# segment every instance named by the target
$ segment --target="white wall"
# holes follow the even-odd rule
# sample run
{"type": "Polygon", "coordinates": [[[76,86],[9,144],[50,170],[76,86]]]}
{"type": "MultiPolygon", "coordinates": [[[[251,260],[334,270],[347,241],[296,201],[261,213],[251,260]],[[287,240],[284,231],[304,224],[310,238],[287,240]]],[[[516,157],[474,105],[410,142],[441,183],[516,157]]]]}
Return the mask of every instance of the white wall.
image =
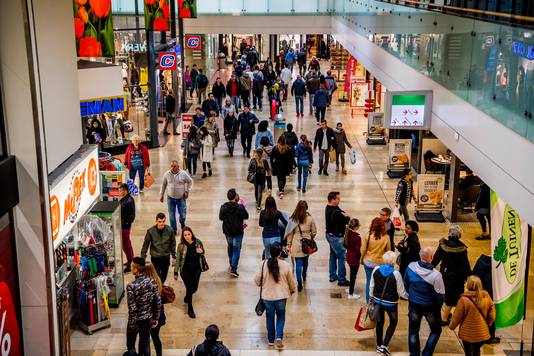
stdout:
{"type": "Polygon", "coordinates": [[[458,97],[440,85],[399,60],[354,31],[334,16],[332,22],[332,33],[370,72],[390,90],[433,90],[432,132],[463,161],[476,172],[508,203],[518,211],[520,215],[534,225],[534,144],[501,124],[496,120],[458,97]]]}
{"type": "Polygon", "coordinates": [[[91,99],[109,97],[124,95],[122,84],[122,72],[120,66],[107,66],[105,67],[101,67],[78,69],[78,80],[79,100],[91,99]]]}

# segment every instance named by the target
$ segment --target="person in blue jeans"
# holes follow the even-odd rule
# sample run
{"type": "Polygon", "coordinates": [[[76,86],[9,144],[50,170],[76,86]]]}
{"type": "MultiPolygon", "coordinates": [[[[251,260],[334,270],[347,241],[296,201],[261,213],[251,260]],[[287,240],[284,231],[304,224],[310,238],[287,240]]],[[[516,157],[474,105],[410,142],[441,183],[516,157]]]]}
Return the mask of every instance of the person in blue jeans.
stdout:
{"type": "Polygon", "coordinates": [[[228,201],[221,206],[219,214],[219,218],[223,223],[223,232],[226,238],[228,245],[228,249],[227,249],[230,268],[230,275],[234,277],[239,277],[237,270],[239,262],[242,243],[244,232],[244,220],[248,219],[249,217],[247,210],[243,205],[239,203],[240,198],[235,189],[233,188],[228,190],[227,195],[228,201]]]}
{"type": "Polygon", "coordinates": [[[349,286],[350,284],[346,277],[346,270],[345,266],[346,250],[343,244],[345,228],[350,220],[350,218],[344,211],[339,208],[340,198],[340,193],[335,191],[328,193],[328,203],[325,209],[326,233],[326,238],[330,246],[329,269],[329,281],[332,282],[338,281],[338,286],[349,286]]]}
{"type": "Polygon", "coordinates": [[[428,356],[432,355],[439,340],[442,329],[440,312],[444,301],[445,292],[445,288],[442,275],[439,271],[435,269],[432,263],[433,257],[433,250],[429,247],[423,247],[420,252],[420,261],[410,263],[404,275],[404,282],[408,295],[409,307],[408,318],[409,316],[408,339],[410,356],[428,356]],[[423,351],[421,353],[419,333],[423,316],[429,324],[430,329],[430,333],[423,351]]]}
{"type": "Polygon", "coordinates": [[[304,99],[306,96],[306,85],[301,76],[302,75],[297,75],[297,79],[293,82],[291,89],[291,94],[295,97],[296,109],[296,116],[299,117],[303,117],[303,107],[304,99]]]}
{"type": "Polygon", "coordinates": [[[295,282],[291,265],[287,262],[279,259],[282,249],[281,243],[276,242],[270,246],[270,257],[262,262],[254,278],[256,285],[260,287],[260,296],[265,304],[266,312],[266,324],[269,346],[275,346],[280,351],[284,346],[283,341],[285,321],[285,312],[287,300],[296,290],[295,282]]]}
{"type": "Polygon", "coordinates": [[[181,170],[177,161],[175,160],[171,162],[171,169],[164,174],[162,179],[162,183],[160,191],[160,202],[162,202],[163,204],[165,192],[167,195],[167,204],[169,215],[170,224],[174,231],[177,232],[176,211],[178,210],[181,228],[185,227],[186,215],[186,200],[188,199],[190,190],[192,186],[193,180],[185,170],[181,170]]]}
{"type": "Polygon", "coordinates": [[[278,223],[279,221],[286,225],[287,225],[287,221],[283,215],[277,208],[275,199],[271,196],[268,196],[265,201],[265,208],[260,212],[259,221],[259,226],[263,227],[262,236],[264,248],[264,254],[265,258],[270,258],[270,248],[272,244],[276,242],[281,243],[280,229],[278,223]]]}
{"type": "Polygon", "coordinates": [[[146,146],[141,143],[141,138],[137,135],[133,135],[131,138],[132,142],[127,148],[125,154],[124,162],[129,171],[129,178],[134,181],[137,173],[139,176],[139,187],[140,193],[143,193],[144,185],[144,178],[146,170],[150,167],[150,158],[148,150],[146,146]]]}
{"type": "Polygon", "coordinates": [[[300,138],[301,142],[297,146],[295,152],[297,162],[298,172],[298,180],[297,191],[301,191],[301,189],[304,194],[306,192],[307,182],[310,167],[313,163],[313,153],[311,145],[311,142],[308,141],[306,135],[301,135],[300,138]]]}

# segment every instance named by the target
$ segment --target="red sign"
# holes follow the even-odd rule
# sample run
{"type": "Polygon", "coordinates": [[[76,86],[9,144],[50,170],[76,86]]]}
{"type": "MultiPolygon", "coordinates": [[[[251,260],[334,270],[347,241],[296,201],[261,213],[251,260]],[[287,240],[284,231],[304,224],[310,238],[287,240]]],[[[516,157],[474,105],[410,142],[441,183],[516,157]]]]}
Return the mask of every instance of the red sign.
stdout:
{"type": "Polygon", "coordinates": [[[345,92],[349,92],[356,62],[356,59],[352,56],[351,55],[347,63],[346,69],[346,73],[344,87],[345,92]]]}
{"type": "Polygon", "coordinates": [[[176,53],[172,52],[161,52],[159,55],[159,62],[160,70],[175,70],[177,65],[176,53]]]}
{"type": "Polygon", "coordinates": [[[201,36],[199,35],[190,35],[185,37],[186,44],[186,48],[191,49],[201,49],[201,36]]]}
{"type": "Polygon", "coordinates": [[[190,113],[186,114],[182,114],[181,119],[182,117],[182,138],[183,140],[187,139],[187,136],[190,130],[191,125],[192,127],[193,114],[188,114],[190,113]]]}

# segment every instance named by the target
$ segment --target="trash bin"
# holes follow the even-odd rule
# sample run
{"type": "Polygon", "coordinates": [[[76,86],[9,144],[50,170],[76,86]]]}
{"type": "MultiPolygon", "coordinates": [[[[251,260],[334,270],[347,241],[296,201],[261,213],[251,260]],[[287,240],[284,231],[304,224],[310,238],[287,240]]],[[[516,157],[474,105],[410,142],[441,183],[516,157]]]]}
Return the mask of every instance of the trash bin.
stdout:
{"type": "Polygon", "coordinates": [[[274,141],[275,145],[277,143],[280,136],[285,132],[286,128],[286,120],[284,116],[280,113],[275,116],[274,127],[274,141]]]}
{"type": "Polygon", "coordinates": [[[226,60],[226,56],[221,51],[218,56],[218,60],[219,70],[226,69],[227,67],[226,60]]]}

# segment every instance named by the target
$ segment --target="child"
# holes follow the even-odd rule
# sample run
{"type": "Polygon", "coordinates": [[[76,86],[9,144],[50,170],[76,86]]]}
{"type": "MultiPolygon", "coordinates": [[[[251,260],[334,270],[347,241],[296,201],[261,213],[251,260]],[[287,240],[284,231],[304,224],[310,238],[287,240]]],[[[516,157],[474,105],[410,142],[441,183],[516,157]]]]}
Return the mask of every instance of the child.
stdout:
{"type": "Polygon", "coordinates": [[[354,290],[358,269],[360,264],[361,254],[360,250],[361,246],[361,237],[358,232],[360,225],[359,220],[355,218],[352,218],[346,227],[343,244],[346,249],[346,261],[349,266],[350,270],[350,286],[346,291],[348,294],[348,299],[360,299],[360,294],[354,294],[354,290]]]}

